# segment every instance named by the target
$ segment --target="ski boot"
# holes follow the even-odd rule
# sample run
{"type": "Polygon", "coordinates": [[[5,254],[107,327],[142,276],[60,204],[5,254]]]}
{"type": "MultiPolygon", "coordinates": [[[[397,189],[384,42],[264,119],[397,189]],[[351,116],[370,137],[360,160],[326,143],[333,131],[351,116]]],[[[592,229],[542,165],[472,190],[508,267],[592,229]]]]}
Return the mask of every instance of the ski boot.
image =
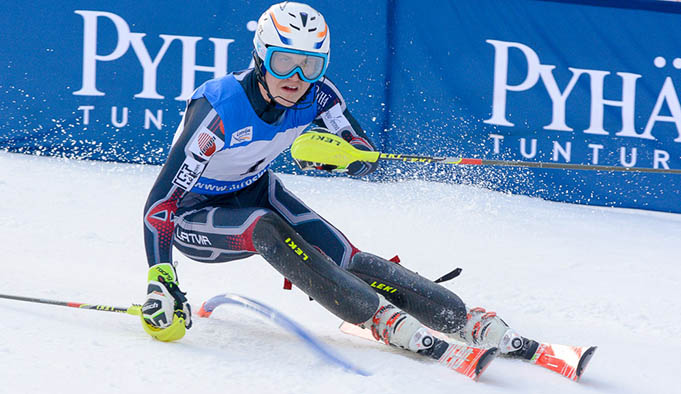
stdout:
{"type": "Polygon", "coordinates": [[[379,295],[380,302],[377,310],[372,318],[363,323],[359,324],[360,327],[370,329],[375,339],[390,345],[396,346],[414,352],[423,352],[433,347],[436,338],[434,338],[426,327],[413,317],[388,302],[383,296],[379,295]]]}
{"type": "Polygon", "coordinates": [[[483,349],[461,344],[450,343],[434,336],[430,330],[417,320],[386,301],[384,297],[379,295],[380,299],[379,307],[371,319],[359,325],[360,327],[370,329],[375,339],[384,342],[389,345],[396,346],[436,360],[445,366],[476,380],[496,356],[499,351],[494,347],[483,349]]]}
{"type": "Polygon", "coordinates": [[[461,330],[454,334],[450,334],[453,338],[474,346],[485,347],[483,348],[497,347],[502,354],[510,354],[518,351],[523,348],[525,340],[515,330],[510,328],[502,319],[497,316],[495,312],[488,312],[482,308],[478,307],[470,310],[467,315],[467,322],[461,330]]]}

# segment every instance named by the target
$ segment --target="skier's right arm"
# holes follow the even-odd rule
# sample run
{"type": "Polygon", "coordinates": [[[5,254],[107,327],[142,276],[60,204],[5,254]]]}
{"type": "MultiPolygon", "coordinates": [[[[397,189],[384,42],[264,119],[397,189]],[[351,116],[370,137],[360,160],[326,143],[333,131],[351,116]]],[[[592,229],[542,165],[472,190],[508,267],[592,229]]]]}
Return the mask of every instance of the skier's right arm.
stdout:
{"type": "Polygon", "coordinates": [[[149,267],[161,263],[170,263],[172,259],[172,244],[174,225],[174,215],[177,210],[179,201],[193,186],[200,176],[218,146],[223,146],[224,136],[224,130],[221,119],[208,101],[204,98],[190,100],[182,122],[178,129],[171,151],[156,180],[150,192],[145,206],[144,221],[144,232],[147,260],[149,267]]]}
{"type": "Polygon", "coordinates": [[[179,288],[177,277],[172,261],[172,242],[174,230],[174,217],[181,199],[190,190],[201,175],[213,154],[224,145],[224,129],[222,121],[208,101],[204,97],[190,100],[178,130],[170,153],[150,192],[146,203],[144,217],[144,230],[146,253],[149,266],[147,292],[147,299],[143,305],[141,317],[143,328],[152,336],[163,341],[174,341],[183,337],[186,329],[191,327],[191,311],[185,294],[179,288]]]}

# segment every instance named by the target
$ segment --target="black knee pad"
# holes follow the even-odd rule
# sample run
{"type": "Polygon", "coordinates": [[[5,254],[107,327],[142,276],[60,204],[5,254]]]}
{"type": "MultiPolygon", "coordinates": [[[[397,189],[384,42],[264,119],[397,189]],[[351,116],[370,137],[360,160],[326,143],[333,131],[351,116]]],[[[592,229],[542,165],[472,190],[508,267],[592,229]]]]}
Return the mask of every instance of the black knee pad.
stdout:
{"type": "Polygon", "coordinates": [[[467,312],[464,304],[458,296],[444,287],[413,272],[400,265],[368,253],[360,252],[353,257],[346,269],[363,280],[392,303],[412,315],[425,325],[438,331],[449,333],[455,332],[462,328],[466,321],[467,312]]]}
{"type": "Polygon", "coordinates": [[[277,214],[270,212],[261,217],[255,226],[252,237],[254,247],[259,254],[278,271],[309,296],[313,298],[328,310],[343,320],[348,322],[357,324],[367,321],[377,310],[379,303],[378,296],[366,283],[339,267],[331,260],[309,244],[286,222],[277,214]]]}

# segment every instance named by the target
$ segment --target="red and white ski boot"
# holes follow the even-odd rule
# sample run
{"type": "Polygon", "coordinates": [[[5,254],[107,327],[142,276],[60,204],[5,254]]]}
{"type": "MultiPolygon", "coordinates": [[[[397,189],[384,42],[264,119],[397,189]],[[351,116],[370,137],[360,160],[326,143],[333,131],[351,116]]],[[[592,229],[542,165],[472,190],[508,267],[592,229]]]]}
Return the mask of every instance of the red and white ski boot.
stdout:
{"type": "Polygon", "coordinates": [[[508,326],[502,319],[497,316],[495,312],[487,312],[484,308],[477,307],[470,310],[467,315],[467,321],[463,328],[450,336],[471,345],[486,348],[497,347],[502,354],[514,352],[522,348],[523,344],[523,338],[513,329],[508,326]]]}
{"type": "Polygon", "coordinates": [[[341,330],[346,333],[363,337],[368,339],[373,338],[384,343],[406,349],[436,360],[442,365],[457,372],[477,380],[498,353],[496,347],[485,348],[470,346],[463,344],[452,343],[436,336],[434,331],[430,330],[413,317],[386,301],[384,297],[379,295],[380,301],[379,308],[372,318],[357,326],[347,323],[341,324],[341,330]]]}
{"type": "Polygon", "coordinates": [[[434,339],[427,328],[412,316],[402,311],[387,301],[384,297],[379,295],[380,301],[379,307],[375,314],[367,321],[361,324],[360,327],[370,329],[375,339],[383,342],[387,344],[392,345],[415,352],[427,349],[433,346],[434,339]]]}

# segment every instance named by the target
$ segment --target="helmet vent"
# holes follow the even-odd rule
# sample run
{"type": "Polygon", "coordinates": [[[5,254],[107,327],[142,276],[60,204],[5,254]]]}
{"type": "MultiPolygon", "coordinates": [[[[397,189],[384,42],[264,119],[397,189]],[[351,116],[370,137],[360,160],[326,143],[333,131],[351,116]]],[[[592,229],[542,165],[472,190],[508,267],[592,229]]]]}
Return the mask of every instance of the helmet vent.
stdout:
{"type": "Polygon", "coordinates": [[[289,26],[295,29],[300,31],[300,28],[292,24],[289,24],[289,26]]]}
{"type": "Polygon", "coordinates": [[[302,26],[305,27],[307,22],[308,16],[308,14],[304,12],[300,12],[301,19],[302,23],[302,26]]]}
{"type": "Polygon", "coordinates": [[[312,32],[317,30],[317,28],[316,27],[308,29],[308,32],[312,32]]]}

